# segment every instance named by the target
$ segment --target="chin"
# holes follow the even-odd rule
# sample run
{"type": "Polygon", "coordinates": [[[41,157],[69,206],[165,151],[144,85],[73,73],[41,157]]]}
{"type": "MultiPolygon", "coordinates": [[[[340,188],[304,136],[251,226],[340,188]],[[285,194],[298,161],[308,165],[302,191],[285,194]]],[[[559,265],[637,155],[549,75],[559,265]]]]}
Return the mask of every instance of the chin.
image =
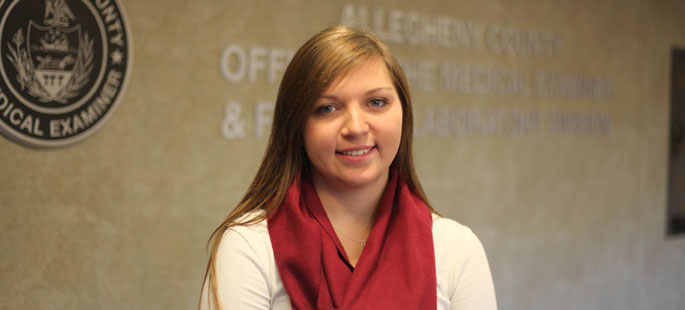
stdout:
{"type": "Polygon", "coordinates": [[[361,187],[373,184],[375,182],[376,182],[385,175],[388,175],[381,172],[372,172],[374,173],[369,173],[355,174],[347,175],[342,178],[342,182],[351,187],[361,187]]]}

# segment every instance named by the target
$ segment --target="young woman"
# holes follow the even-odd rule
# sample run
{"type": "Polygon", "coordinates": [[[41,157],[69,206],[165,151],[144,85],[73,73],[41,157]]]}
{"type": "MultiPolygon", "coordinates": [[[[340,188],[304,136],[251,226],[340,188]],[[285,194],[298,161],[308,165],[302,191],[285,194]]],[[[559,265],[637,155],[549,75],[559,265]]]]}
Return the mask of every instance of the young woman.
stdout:
{"type": "Polygon", "coordinates": [[[481,243],[468,228],[438,215],[428,202],[415,173],[412,155],[412,106],[407,83],[401,68],[386,46],[372,35],[352,28],[339,26],[320,32],[303,45],[295,55],[283,76],[276,103],[273,125],[265,156],[255,178],[238,206],[214,233],[213,245],[200,304],[201,308],[236,309],[496,309],[494,290],[487,260],[481,243]]]}

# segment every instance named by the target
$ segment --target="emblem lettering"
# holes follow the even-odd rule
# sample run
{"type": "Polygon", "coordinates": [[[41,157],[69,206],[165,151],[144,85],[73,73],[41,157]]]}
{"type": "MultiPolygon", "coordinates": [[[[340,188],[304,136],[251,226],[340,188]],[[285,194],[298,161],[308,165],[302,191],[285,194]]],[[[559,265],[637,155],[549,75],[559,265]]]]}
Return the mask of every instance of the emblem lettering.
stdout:
{"type": "Polygon", "coordinates": [[[49,147],[62,146],[83,139],[102,125],[102,121],[117,105],[129,75],[130,37],[124,14],[117,0],[80,1],[76,0],[44,0],[42,7],[31,1],[0,2],[0,13],[4,22],[0,26],[0,74],[0,132],[14,140],[33,147],[49,147]],[[37,9],[42,9],[41,14],[29,14],[37,9]]]}

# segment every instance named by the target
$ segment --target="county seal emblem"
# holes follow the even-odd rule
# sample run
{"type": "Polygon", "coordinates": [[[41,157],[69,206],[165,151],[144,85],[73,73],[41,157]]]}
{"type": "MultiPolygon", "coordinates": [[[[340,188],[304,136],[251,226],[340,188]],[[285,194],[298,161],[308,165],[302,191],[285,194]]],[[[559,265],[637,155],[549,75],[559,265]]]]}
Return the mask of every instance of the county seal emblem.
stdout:
{"type": "Polygon", "coordinates": [[[16,0],[12,1],[0,1],[0,54],[0,132],[12,140],[33,147],[54,147],[67,145],[83,139],[99,128],[110,116],[120,99],[130,71],[131,47],[127,24],[120,4],[114,0],[83,1],[73,0],[48,0],[42,1],[16,0]]]}

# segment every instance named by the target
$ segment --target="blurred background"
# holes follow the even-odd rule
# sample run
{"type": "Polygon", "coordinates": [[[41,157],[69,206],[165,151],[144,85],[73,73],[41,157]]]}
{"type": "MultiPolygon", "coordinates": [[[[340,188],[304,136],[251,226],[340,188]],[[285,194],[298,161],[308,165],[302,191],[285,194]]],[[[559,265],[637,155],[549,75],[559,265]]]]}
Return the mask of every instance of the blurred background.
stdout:
{"type": "MultiPolygon", "coordinates": [[[[685,234],[669,234],[669,216],[685,216],[685,207],[669,203],[669,146],[673,50],[685,47],[685,2],[679,0],[525,1],[335,1],[331,0],[235,1],[118,1],[121,17],[129,31],[127,60],[131,62],[127,85],[110,116],[97,132],[77,143],[58,148],[36,149],[0,136],[0,309],[195,309],[208,257],[206,241],[243,195],[262,158],[280,76],[293,52],[317,31],[341,23],[367,28],[383,39],[401,61],[412,86],[416,122],[415,155],[419,176],[433,205],[444,215],[472,228],[484,245],[490,262],[500,309],[685,309],[685,234]]],[[[106,1],[96,1],[98,10],[106,17],[106,1]]],[[[679,193],[683,188],[671,187],[670,193],[679,193]]]]}

